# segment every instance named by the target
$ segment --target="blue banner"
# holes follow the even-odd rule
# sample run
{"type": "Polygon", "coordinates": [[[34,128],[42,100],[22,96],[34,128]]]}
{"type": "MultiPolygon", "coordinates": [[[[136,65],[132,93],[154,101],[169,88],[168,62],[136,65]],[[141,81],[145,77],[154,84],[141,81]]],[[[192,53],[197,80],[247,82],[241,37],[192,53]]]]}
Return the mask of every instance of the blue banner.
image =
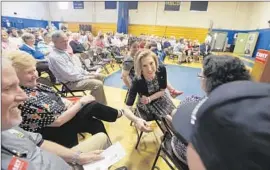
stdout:
{"type": "Polygon", "coordinates": [[[164,10],[167,11],[179,11],[180,10],[180,6],[181,2],[175,1],[167,1],[166,3],[165,1],[165,6],[164,10]]]}
{"type": "Polygon", "coordinates": [[[76,9],[84,9],[84,2],[82,1],[73,1],[73,8],[76,9]]]}

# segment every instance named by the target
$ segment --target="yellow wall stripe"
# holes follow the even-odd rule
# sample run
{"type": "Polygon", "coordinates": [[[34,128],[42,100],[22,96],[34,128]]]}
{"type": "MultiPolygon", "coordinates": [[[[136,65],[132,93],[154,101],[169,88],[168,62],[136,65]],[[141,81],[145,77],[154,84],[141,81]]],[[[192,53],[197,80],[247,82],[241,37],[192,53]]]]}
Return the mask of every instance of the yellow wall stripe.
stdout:
{"type": "MultiPolygon", "coordinates": [[[[174,36],[177,38],[181,38],[181,37],[185,38],[192,39],[192,40],[197,39],[201,42],[203,42],[205,38],[208,31],[208,29],[206,28],[198,28],[186,27],[166,26],[145,25],[134,24],[130,24],[132,25],[129,25],[128,30],[129,34],[135,35],[137,36],[142,34],[146,34],[158,36],[168,36],[166,37],[174,36]]],[[[97,36],[98,31],[107,32],[116,32],[117,30],[117,25],[113,23],[76,23],[72,22],[74,23],[67,23],[68,25],[68,29],[73,32],[78,32],[79,30],[79,24],[88,24],[92,25],[92,33],[97,36]]]]}

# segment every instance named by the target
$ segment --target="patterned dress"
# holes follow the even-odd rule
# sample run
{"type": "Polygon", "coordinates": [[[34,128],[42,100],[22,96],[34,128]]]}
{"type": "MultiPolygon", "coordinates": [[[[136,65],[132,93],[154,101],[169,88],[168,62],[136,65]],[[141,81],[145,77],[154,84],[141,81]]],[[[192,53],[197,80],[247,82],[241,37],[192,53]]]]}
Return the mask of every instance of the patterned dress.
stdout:
{"type": "Polygon", "coordinates": [[[22,88],[26,93],[28,97],[26,101],[21,105],[19,107],[22,113],[23,122],[20,125],[20,127],[27,131],[34,132],[39,132],[42,128],[47,126],[51,124],[59,117],[61,113],[65,111],[66,109],[65,105],[60,97],[49,87],[45,85],[38,84],[37,87],[33,88],[22,87],[22,88]]]}
{"type": "MultiPolygon", "coordinates": [[[[186,152],[187,146],[180,140],[175,136],[173,136],[171,142],[171,144],[173,152],[178,159],[182,162],[186,164],[187,164],[186,152]]],[[[199,101],[203,99],[203,97],[199,97],[199,96],[192,95],[192,96],[187,97],[182,101],[181,102],[178,107],[178,109],[180,105],[181,105],[190,104],[188,103],[199,101]]]]}
{"type": "MultiPolygon", "coordinates": [[[[159,119],[162,117],[164,117],[169,114],[171,114],[174,109],[176,108],[173,103],[168,94],[166,93],[163,94],[165,95],[157,99],[146,105],[140,102],[140,98],[139,101],[137,103],[137,107],[142,115],[142,113],[146,116],[145,120],[150,120],[153,115],[153,114],[159,119]]],[[[160,91],[160,89],[157,77],[156,76],[153,80],[149,81],[146,80],[146,81],[148,92],[151,95],[159,91],[160,91]]]]}

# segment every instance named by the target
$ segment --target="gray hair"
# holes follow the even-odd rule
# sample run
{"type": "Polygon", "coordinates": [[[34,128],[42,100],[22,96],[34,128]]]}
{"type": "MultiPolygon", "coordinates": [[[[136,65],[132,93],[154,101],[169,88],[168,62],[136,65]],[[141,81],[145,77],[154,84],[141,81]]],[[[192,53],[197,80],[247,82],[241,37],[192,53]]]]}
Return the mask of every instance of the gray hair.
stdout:
{"type": "Polygon", "coordinates": [[[53,32],[53,33],[51,37],[52,37],[52,41],[55,42],[58,38],[66,36],[64,35],[66,34],[62,31],[57,31],[53,32]]]}
{"type": "Polygon", "coordinates": [[[33,39],[35,39],[35,36],[33,34],[29,33],[25,33],[22,35],[22,39],[26,44],[26,40],[33,39]]]}

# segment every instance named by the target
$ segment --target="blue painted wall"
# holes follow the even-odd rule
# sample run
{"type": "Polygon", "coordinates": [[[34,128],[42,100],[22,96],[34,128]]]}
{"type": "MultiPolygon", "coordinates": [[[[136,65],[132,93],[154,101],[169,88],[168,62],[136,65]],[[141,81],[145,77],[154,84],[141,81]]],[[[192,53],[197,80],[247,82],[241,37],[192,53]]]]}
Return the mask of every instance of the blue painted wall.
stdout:
{"type": "Polygon", "coordinates": [[[46,28],[47,25],[48,27],[48,21],[42,20],[30,19],[14,17],[2,16],[1,15],[1,19],[2,27],[7,27],[7,22],[6,24],[7,19],[9,21],[11,25],[9,26],[14,27],[20,29],[24,28],[33,27],[39,27],[46,28]]]}
{"type": "Polygon", "coordinates": [[[56,21],[51,21],[52,25],[53,23],[54,25],[57,29],[61,29],[59,28],[60,26],[58,25],[62,22],[56,21]]]}
{"type": "Polygon", "coordinates": [[[213,29],[213,31],[226,32],[228,33],[228,44],[232,44],[233,42],[234,37],[235,33],[242,33],[255,32],[259,32],[259,36],[255,48],[253,55],[253,57],[255,57],[257,50],[260,49],[270,50],[270,29],[266,29],[248,30],[236,30],[218,29],[213,29]]]}

